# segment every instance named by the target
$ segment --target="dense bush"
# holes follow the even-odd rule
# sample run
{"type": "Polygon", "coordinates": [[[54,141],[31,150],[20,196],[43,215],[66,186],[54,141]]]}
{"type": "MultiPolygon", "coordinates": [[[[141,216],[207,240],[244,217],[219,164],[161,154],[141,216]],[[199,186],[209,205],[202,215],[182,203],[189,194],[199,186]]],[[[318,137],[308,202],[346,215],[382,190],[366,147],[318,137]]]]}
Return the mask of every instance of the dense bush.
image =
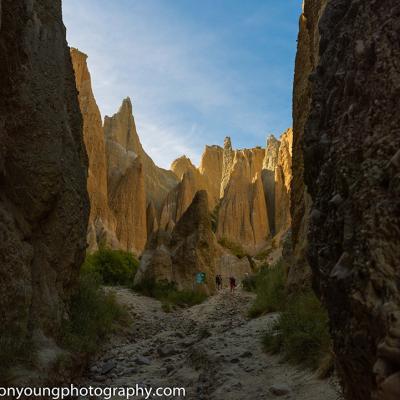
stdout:
{"type": "Polygon", "coordinates": [[[257,295],[255,300],[249,311],[249,316],[253,318],[257,317],[265,313],[277,311],[284,309],[286,300],[286,292],[285,288],[286,274],[283,262],[278,260],[277,264],[271,267],[266,266],[260,270],[258,274],[252,279],[252,284],[255,289],[256,295],[257,295]]]}
{"type": "Polygon", "coordinates": [[[82,267],[82,271],[85,273],[96,274],[100,276],[103,283],[107,285],[124,285],[131,286],[133,283],[134,277],[137,271],[139,264],[138,260],[131,253],[119,250],[114,250],[103,248],[90,255],[88,255],[82,267]]]}
{"type": "Polygon", "coordinates": [[[323,362],[326,376],[328,370],[333,366],[325,360],[331,360],[330,356],[331,352],[331,341],[328,329],[328,316],[313,292],[307,291],[308,292],[296,294],[287,302],[286,308],[268,330],[263,339],[263,343],[266,350],[274,353],[281,352],[286,360],[292,362],[299,364],[304,364],[313,369],[317,369],[323,362]]]}
{"type": "Polygon", "coordinates": [[[202,303],[208,296],[204,293],[199,291],[185,290],[178,290],[175,283],[166,281],[162,282],[157,282],[153,280],[146,280],[134,288],[137,291],[147,296],[153,297],[161,301],[164,311],[171,311],[175,306],[182,307],[190,307],[194,305],[202,303]]]}
{"type": "Polygon", "coordinates": [[[105,292],[101,285],[101,279],[100,275],[91,271],[83,270],[80,275],[78,288],[71,298],[70,307],[69,319],[65,321],[64,326],[63,344],[68,348],[76,352],[93,353],[104,340],[107,335],[119,324],[127,321],[127,314],[124,308],[116,302],[115,295],[111,292],[105,292]]]}
{"type": "Polygon", "coordinates": [[[249,275],[242,280],[242,285],[244,290],[251,292],[255,292],[256,290],[257,275],[249,275]]]}
{"type": "Polygon", "coordinates": [[[219,244],[232,252],[236,257],[240,258],[240,259],[245,257],[248,255],[240,244],[233,242],[226,238],[221,238],[218,242],[219,244]]]}

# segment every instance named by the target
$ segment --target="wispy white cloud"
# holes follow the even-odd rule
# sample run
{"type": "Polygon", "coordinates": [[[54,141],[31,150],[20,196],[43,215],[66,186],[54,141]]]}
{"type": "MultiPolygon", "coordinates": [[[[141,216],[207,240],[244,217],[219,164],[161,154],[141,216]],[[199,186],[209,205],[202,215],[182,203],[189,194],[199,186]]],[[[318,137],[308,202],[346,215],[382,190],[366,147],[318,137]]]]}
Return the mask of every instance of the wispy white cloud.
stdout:
{"type": "MultiPolygon", "coordinates": [[[[205,144],[222,143],[224,135],[237,133],[238,146],[264,144],[266,130],[282,129],[282,114],[276,112],[272,105],[284,101],[271,97],[271,107],[265,102],[265,98],[286,89],[291,82],[285,79],[281,67],[271,62],[267,65],[263,64],[262,55],[254,54],[254,49],[248,49],[244,44],[231,45],[230,38],[233,32],[231,27],[207,27],[196,25],[196,19],[184,18],[169,3],[157,0],[142,2],[122,0],[112,2],[103,0],[64,0],[63,9],[69,43],[87,53],[96,98],[103,115],[111,115],[116,112],[123,98],[131,96],[139,134],[144,147],[149,154],[160,166],[169,167],[172,160],[184,153],[197,163],[205,144]]],[[[245,29],[245,23],[263,25],[263,20],[252,13],[240,28],[245,29]]]]}

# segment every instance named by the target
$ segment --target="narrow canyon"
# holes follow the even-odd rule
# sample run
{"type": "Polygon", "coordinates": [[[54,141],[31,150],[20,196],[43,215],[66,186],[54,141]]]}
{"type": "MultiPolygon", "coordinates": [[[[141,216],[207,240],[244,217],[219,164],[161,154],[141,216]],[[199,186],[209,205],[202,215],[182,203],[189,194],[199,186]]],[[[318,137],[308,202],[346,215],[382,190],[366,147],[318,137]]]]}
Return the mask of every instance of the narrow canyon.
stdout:
{"type": "MultiPolygon", "coordinates": [[[[304,0],[300,18],[294,73],[292,127],[265,137],[265,142],[254,148],[238,148],[228,135],[205,145],[198,167],[184,153],[166,169],[157,166],[142,145],[134,117],[135,105],[127,96],[112,116],[100,115],[84,50],[68,46],[60,0],[0,0],[0,358],[0,387],[80,384],[88,386],[186,386],[186,398],[207,400],[252,399],[400,400],[400,118],[397,109],[400,85],[400,7],[395,0],[304,0]],[[110,296],[124,310],[125,324],[102,337],[102,345],[91,355],[65,345],[65,331],[73,328],[73,305],[82,284],[82,269],[102,251],[137,261],[135,273],[127,284],[101,285],[102,296],[110,296]],[[284,318],[298,293],[315,293],[320,311],[326,314],[329,355],[329,378],[323,379],[312,369],[293,365],[288,360],[265,350],[265,334],[284,318]],[[271,283],[264,283],[265,293],[245,287],[278,267],[282,266],[281,292],[285,294],[285,308],[267,308],[252,316],[259,297],[268,296],[271,283]],[[157,288],[204,297],[192,307],[176,307],[144,291],[157,288]],[[226,285],[220,291],[216,277],[226,285]]],[[[280,329],[270,335],[278,337],[280,329]]]]}

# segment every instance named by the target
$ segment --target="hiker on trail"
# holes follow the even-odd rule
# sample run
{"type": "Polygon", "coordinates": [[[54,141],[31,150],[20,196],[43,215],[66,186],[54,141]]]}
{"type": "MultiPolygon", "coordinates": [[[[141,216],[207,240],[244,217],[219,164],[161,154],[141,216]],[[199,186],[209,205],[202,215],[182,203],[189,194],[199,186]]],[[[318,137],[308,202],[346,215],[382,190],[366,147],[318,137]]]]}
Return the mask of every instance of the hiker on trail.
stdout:
{"type": "Polygon", "coordinates": [[[230,278],[230,289],[231,293],[233,293],[236,286],[236,280],[232,275],[230,278]]]}
{"type": "Polygon", "coordinates": [[[216,282],[217,290],[221,290],[222,288],[222,276],[218,274],[217,276],[216,274],[216,282]]]}

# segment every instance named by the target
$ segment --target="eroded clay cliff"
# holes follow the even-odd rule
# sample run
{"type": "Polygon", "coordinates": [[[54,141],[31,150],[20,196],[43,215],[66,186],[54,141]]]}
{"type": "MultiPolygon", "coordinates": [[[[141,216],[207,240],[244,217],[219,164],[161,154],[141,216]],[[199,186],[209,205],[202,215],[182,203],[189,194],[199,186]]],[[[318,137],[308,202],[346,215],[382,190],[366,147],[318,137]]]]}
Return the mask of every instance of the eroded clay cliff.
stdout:
{"type": "MultiPolygon", "coordinates": [[[[400,141],[398,104],[400,75],[398,61],[400,56],[399,31],[400,7],[397,1],[331,1],[327,2],[319,23],[320,36],[318,65],[309,78],[312,83],[310,92],[311,107],[301,124],[307,119],[303,138],[305,182],[312,198],[308,258],[313,270],[314,284],[329,312],[339,375],[343,383],[346,399],[359,400],[377,399],[392,400],[400,398],[400,270],[400,141]]],[[[309,9],[315,2],[305,0],[305,10],[316,14],[318,10],[309,9]]],[[[300,158],[300,149],[297,143],[295,153],[300,158]]],[[[309,59],[304,67],[310,69],[309,59]]],[[[319,44],[314,42],[313,49],[319,44]]]]}
{"type": "Polygon", "coordinates": [[[222,177],[223,159],[223,150],[220,146],[214,145],[207,145],[202,155],[199,170],[202,176],[206,177],[208,181],[208,189],[210,197],[216,201],[219,197],[220,193],[220,189],[222,177]]]}
{"type": "Polygon", "coordinates": [[[293,95],[293,144],[292,167],[293,172],[291,190],[291,200],[290,209],[291,209],[293,258],[289,269],[288,284],[294,290],[311,285],[311,270],[306,259],[307,233],[311,204],[311,200],[304,182],[304,170],[302,149],[305,123],[310,112],[311,98],[311,82],[308,78],[316,68],[319,60],[318,55],[319,37],[318,26],[319,20],[327,0],[309,0],[303,2],[303,12],[300,18],[297,51],[296,56],[293,95]]]}
{"type": "Polygon", "coordinates": [[[43,381],[60,353],[52,338],[58,335],[62,319],[67,315],[66,302],[75,285],[80,266],[84,258],[86,246],[86,234],[89,211],[89,202],[86,188],[87,158],[82,136],[82,124],[69,49],[66,42],[61,10],[61,2],[50,0],[25,1],[21,0],[2,0],[0,10],[0,85],[2,92],[0,99],[0,326],[1,346],[18,353],[20,345],[25,341],[33,341],[42,378],[25,372],[25,380],[43,381]]]}
{"type": "Polygon", "coordinates": [[[208,202],[210,213],[214,209],[218,201],[221,182],[222,164],[222,148],[218,146],[206,146],[201,159],[200,168],[195,167],[189,158],[185,156],[180,157],[171,163],[171,169],[181,181],[175,188],[170,191],[163,204],[161,209],[160,220],[160,227],[164,229],[170,223],[176,223],[187,209],[191,203],[197,191],[202,190],[206,190],[208,194],[208,202]]]}
{"type": "Polygon", "coordinates": [[[205,289],[210,293],[215,290],[214,279],[222,251],[219,247],[212,229],[207,196],[207,192],[203,190],[197,192],[192,202],[173,229],[171,234],[162,229],[151,238],[142,257],[140,267],[135,279],[135,283],[139,284],[145,280],[166,280],[175,282],[180,289],[193,289],[196,273],[203,271],[206,275],[205,289]]]}
{"type": "Polygon", "coordinates": [[[209,196],[209,206],[216,219],[216,230],[217,236],[220,240],[227,239],[232,242],[243,245],[248,251],[255,252],[265,245],[268,238],[278,234],[280,239],[290,227],[290,190],[291,174],[292,130],[290,129],[282,135],[282,141],[278,141],[272,135],[268,140],[266,149],[259,147],[249,149],[233,150],[230,137],[226,137],[224,143],[224,149],[218,146],[207,146],[203,154],[200,168],[196,168],[186,156],[182,156],[173,162],[171,168],[181,181],[168,195],[163,205],[160,220],[160,227],[165,230],[167,225],[178,221],[190,204],[197,190],[206,190],[209,196]],[[276,219],[278,229],[274,229],[276,219]]]}
{"type": "Polygon", "coordinates": [[[100,243],[112,247],[119,247],[114,233],[116,228],[116,224],[114,216],[109,207],[107,175],[107,166],[105,144],[101,115],[92,90],[91,79],[87,64],[87,55],[72,47],[71,52],[71,58],[73,64],[80,108],[83,119],[83,131],[85,147],[87,152],[89,164],[87,186],[90,202],[90,212],[88,234],[88,251],[93,251],[97,250],[100,243]]]}
{"type": "Polygon", "coordinates": [[[281,137],[277,160],[275,170],[275,187],[274,196],[275,194],[274,209],[275,216],[274,220],[275,226],[274,226],[276,234],[284,234],[291,227],[290,204],[290,192],[292,177],[292,151],[293,133],[292,129],[288,129],[281,137]]]}
{"type": "Polygon", "coordinates": [[[146,187],[146,170],[143,163],[141,147],[132,114],[132,107],[129,99],[125,99],[117,114],[112,117],[105,117],[104,131],[106,139],[106,149],[108,180],[108,191],[109,203],[116,220],[116,226],[115,230],[117,238],[123,249],[140,254],[144,248],[147,240],[147,223],[146,216],[147,210],[146,187]]]}
{"type": "Polygon", "coordinates": [[[152,201],[156,209],[160,209],[167,194],[176,186],[179,181],[173,172],[157,167],[153,161],[144,150],[140,142],[132,112],[132,105],[130,99],[128,98],[123,101],[121,108],[113,117],[105,117],[104,124],[104,130],[107,141],[111,141],[118,144],[123,147],[126,151],[131,152],[140,157],[142,163],[145,182],[146,198],[148,202],[152,201]]]}
{"type": "Polygon", "coordinates": [[[266,200],[268,207],[268,215],[271,232],[275,235],[275,170],[277,165],[280,142],[272,135],[270,135],[267,140],[265,155],[263,162],[262,178],[263,182],[266,200]]]}
{"type": "Polygon", "coordinates": [[[217,237],[221,239],[227,239],[232,242],[239,243],[250,250],[253,250],[265,244],[267,238],[270,234],[266,201],[262,181],[260,176],[263,158],[262,156],[258,174],[255,170],[260,160],[254,160],[251,156],[251,150],[239,150],[234,153],[234,158],[229,177],[228,183],[224,190],[224,195],[221,201],[218,212],[217,237]]]}

